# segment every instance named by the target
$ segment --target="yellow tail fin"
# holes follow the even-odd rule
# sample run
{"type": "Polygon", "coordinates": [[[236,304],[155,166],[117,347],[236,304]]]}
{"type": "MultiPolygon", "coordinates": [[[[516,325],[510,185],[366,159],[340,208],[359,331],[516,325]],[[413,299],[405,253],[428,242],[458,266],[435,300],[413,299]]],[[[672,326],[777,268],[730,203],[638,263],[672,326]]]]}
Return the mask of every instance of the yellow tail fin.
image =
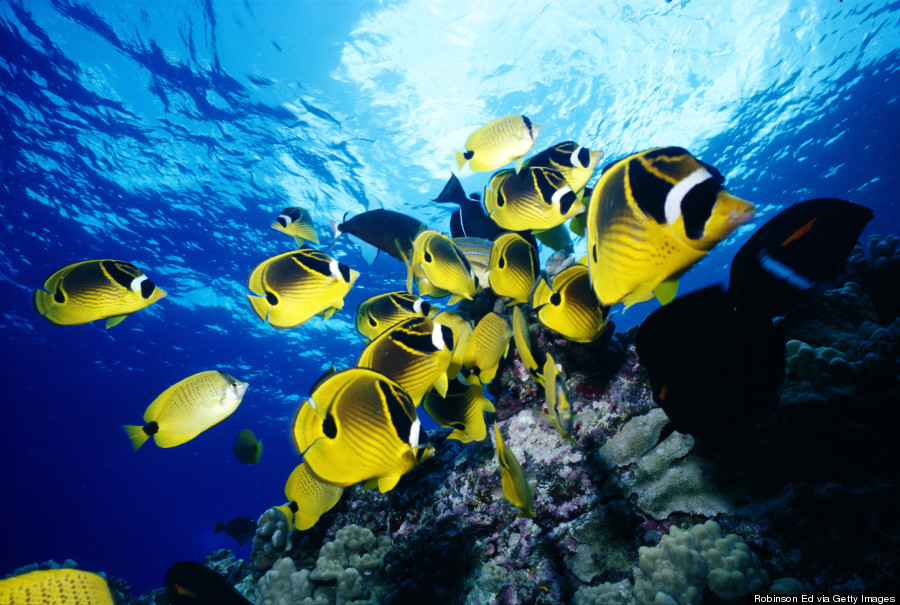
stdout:
{"type": "Polygon", "coordinates": [[[129,425],[122,425],[128,435],[129,439],[130,439],[134,450],[136,451],[149,439],[150,435],[145,432],[143,426],[129,425]]]}
{"type": "Polygon", "coordinates": [[[455,160],[459,170],[461,171],[467,160],[464,153],[457,150],[454,153],[455,160]]]}

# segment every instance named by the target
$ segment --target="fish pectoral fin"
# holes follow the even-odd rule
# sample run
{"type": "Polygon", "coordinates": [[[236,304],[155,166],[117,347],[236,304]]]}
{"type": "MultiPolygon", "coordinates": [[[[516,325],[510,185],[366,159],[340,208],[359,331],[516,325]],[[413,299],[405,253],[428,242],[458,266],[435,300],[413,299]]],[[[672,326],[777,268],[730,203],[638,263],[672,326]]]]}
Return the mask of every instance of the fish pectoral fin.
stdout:
{"type": "Polygon", "coordinates": [[[678,286],[678,278],[671,278],[660,283],[657,287],[653,289],[653,294],[657,299],[661,305],[665,305],[671,302],[676,297],[678,286]]]}
{"type": "Polygon", "coordinates": [[[373,479],[369,479],[360,484],[360,489],[364,491],[369,491],[375,489],[379,484],[379,479],[373,479]]]}
{"type": "Polygon", "coordinates": [[[333,306],[326,309],[324,310],[322,314],[323,320],[327,320],[328,319],[338,311],[340,309],[337,307],[333,306]]]}
{"type": "Polygon", "coordinates": [[[301,236],[293,236],[293,238],[297,244],[298,248],[303,248],[304,244],[304,238],[301,236]]]}
{"type": "Polygon", "coordinates": [[[105,326],[108,329],[117,325],[123,321],[127,317],[127,313],[122,315],[114,316],[107,319],[105,326]]]}
{"type": "Polygon", "coordinates": [[[434,389],[442,396],[440,397],[446,397],[448,386],[448,378],[446,373],[442,373],[438,378],[433,384],[434,389]]]}
{"type": "Polygon", "coordinates": [[[389,491],[394,488],[401,478],[401,474],[397,474],[379,478],[377,480],[378,489],[383,493],[389,491]]]}
{"type": "Polygon", "coordinates": [[[524,160],[524,155],[518,158],[515,165],[515,172],[517,175],[520,171],[522,167],[524,160]]]}

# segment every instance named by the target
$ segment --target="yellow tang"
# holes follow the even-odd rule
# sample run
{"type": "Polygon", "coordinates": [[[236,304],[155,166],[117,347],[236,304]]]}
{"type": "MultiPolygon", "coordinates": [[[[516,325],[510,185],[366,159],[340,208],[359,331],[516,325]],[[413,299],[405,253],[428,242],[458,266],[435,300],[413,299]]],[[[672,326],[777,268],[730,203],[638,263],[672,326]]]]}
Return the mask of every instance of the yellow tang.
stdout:
{"type": "Polygon", "coordinates": [[[527,480],[520,464],[516,457],[503,441],[498,427],[495,422],[496,450],[497,458],[501,473],[501,483],[504,496],[513,504],[520,509],[519,517],[533,518],[534,514],[532,489],[527,480]]]}
{"type": "Polygon", "coordinates": [[[358,306],[356,321],[357,330],[370,341],[376,338],[389,328],[408,318],[415,317],[431,317],[437,312],[437,308],[421,298],[403,291],[397,291],[371,297],[358,306]]]}
{"type": "Polygon", "coordinates": [[[211,370],[198,373],[181,380],[167,389],[154,400],[145,411],[143,419],[147,424],[143,426],[124,425],[135,451],[152,435],[158,447],[168,448],[185,443],[226,418],[237,409],[248,387],[248,383],[242,382],[223,372],[211,370]]]}
{"type": "Polygon", "coordinates": [[[399,384],[378,372],[362,368],[351,368],[330,375],[318,383],[307,402],[301,405],[292,422],[292,433],[294,444],[312,473],[323,481],[343,488],[375,478],[380,491],[385,492],[393,488],[404,474],[433,454],[433,447],[426,445],[427,435],[421,427],[412,400],[399,384]]]}
{"type": "Polygon", "coordinates": [[[538,318],[543,325],[576,342],[592,342],[600,336],[606,327],[609,308],[601,306],[591,287],[587,267],[582,264],[573,264],[554,276],[551,287],[543,277],[539,279],[533,291],[530,304],[536,310],[538,318]]]}
{"type": "Polygon", "coordinates": [[[453,332],[453,338],[454,346],[453,355],[447,369],[446,375],[450,380],[455,379],[462,366],[469,338],[472,333],[474,328],[472,323],[453,311],[448,310],[440,313],[434,317],[434,321],[450,328],[453,332]]]}
{"type": "Polygon", "coordinates": [[[248,464],[258,464],[263,450],[262,442],[258,440],[250,429],[242,429],[238,435],[232,448],[236,457],[241,463],[248,464]]]}
{"type": "Polygon", "coordinates": [[[650,299],[656,291],[662,303],[673,299],[678,278],[716,244],[753,217],[755,206],[731,195],[722,186],[721,175],[714,169],[703,164],[679,146],[648,150],[628,156],[605,169],[592,193],[587,224],[588,266],[592,288],[601,304],[609,306],[622,302],[627,306],[650,299]]]}
{"type": "Polygon", "coordinates": [[[547,230],[561,224],[570,218],[584,212],[585,206],[577,197],[560,172],[546,167],[524,168],[518,175],[509,169],[497,172],[491,178],[488,185],[485,189],[483,202],[487,213],[499,227],[512,231],[547,230]]]}
{"type": "Polygon", "coordinates": [[[105,578],[97,574],[72,568],[37,570],[0,580],[0,605],[66,605],[112,605],[123,602],[111,590],[105,578]]]}
{"type": "Polygon", "coordinates": [[[288,504],[274,507],[285,515],[290,523],[299,531],[304,531],[314,526],[322,515],[334,507],[341,498],[344,488],[326,483],[320,480],[313,474],[305,463],[301,463],[291,473],[286,483],[284,491],[288,504]]]}
{"type": "Polygon", "coordinates": [[[33,295],[33,305],[37,312],[56,325],[77,325],[108,318],[105,327],[109,328],[118,324],[128,315],[147,307],[166,296],[166,292],[159,288],[133,264],[111,259],[83,261],[68,265],[58,270],[45,280],[42,290],[36,290],[33,295]]]}
{"type": "Polygon", "coordinates": [[[252,272],[247,285],[257,296],[246,295],[255,312],[263,321],[267,320],[272,327],[282,329],[298,326],[319,313],[326,319],[343,307],[343,299],[359,276],[359,272],[350,268],[327,255],[311,248],[302,249],[278,255],[260,263],[252,272]]]}
{"type": "Polygon", "coordinates": [[[494,240],[488,268],[491,290],[498,296],[511,298],[509,305],[527,302],[540,268],[537,250],[518,233],[504,233],[494,240]]]}
{"type": "Polygon", "coordinates": [[[493,242],[487,239],[472,237],[456,237],[451,239],[467,259],[477,280],[477,288],[476,292],[489,286],[488,268],[493,242]]]}
{"type": "Polygon", "coordinates": [[[487,434],[484,412],[495,412],[495,407],[485,396],[482,385],[469,385],[454,379],[450,384],[445,397],[433,391],[425,396],[423,406],[430,417],[440,426],[455,429],[446,439],[457,440],[466,443],[473,441],[482,441],[486,438],[487,434]]]}
{"type": "Polygon", "coordinates": [[[513,333],[513,337],[520,360],[533,379],[543,387],[544,381],[541,371],[541,367],[536,360],[531,350],[530,335],[530,330],[525,315],[520,306],[516,306],[513,310],[513,319],[512,323],[513,333]]]}
{"type": "Polygon", "coordinates": [[[318,236],[310,213],[305,209],[301,207],[289,207],[283,209],[271,227],[294,238],[297,245],[302,247],[305,241],[309,241],[317,245],[319,244],[318,236]]]}
{"type": "Polygon", "coordinates": [[[575,420],[575,415],[572,411],[567,390],[563,380],[558,376],[559,368],[553,359],[550,353],[547,353],[543,374],[545,382],[545,395],[548,412],[547,416],[560,435],[573,446],[578,447],[572,436],[575,420]]]}
{"type": "Polygon", "coordinates": [[[414,280],[420,293],[430,295],[438,298],[452,294],[448,304],[453,304],[463,299],[472,299],[477,290],[477,280],[467,259],[449,237],[433,230],[424,230],[417,235],[413,243],[412,257],[407,262],[407,291],[411,293],[414,280]]]}
{"type": "Polygon", "coordinates": [[[494,378],[501,358],[506,356],[512,336],[512,329],[508,321],[496,312],[491,312],[484,315],[478,322],[469,338],[463,360],[463,374],[467,376],[464,381],[468,384],[483,384],[491,382],[494,378]]]}
{"type": "Polygon", "coordinates": [[[402,322],[384,332],[363,350],[356,365],[362,368],[368,368],[379,372],[397,382],[407,393],[417,408],[426,392],[433,386],[442,394],[446,393],[448,378],[446,372],[453,356],[454,347],[453,330],[427,317],[413,317],[402,322]]]}
{"type": "Polygon", "coordinates": [[[455,151],[454,155],[458,167],[461,171],[467,160],[472,171],[492,171],[517,158],[516,171],[521,167],[523,156],[531,149],[541,130],[541,126],[533,124],[526,116],[513,114],[492,121],[478,129],[469,136],[465,143],[466,152],[455,151]]]}
{"type": "Polygon", "coordinates": [[[572,140],[556,144],[529,158],[524,167],[547,167],[560,172],[576,195],[587,185],[603,155],[603,151],[586,149],[572,140]]]}

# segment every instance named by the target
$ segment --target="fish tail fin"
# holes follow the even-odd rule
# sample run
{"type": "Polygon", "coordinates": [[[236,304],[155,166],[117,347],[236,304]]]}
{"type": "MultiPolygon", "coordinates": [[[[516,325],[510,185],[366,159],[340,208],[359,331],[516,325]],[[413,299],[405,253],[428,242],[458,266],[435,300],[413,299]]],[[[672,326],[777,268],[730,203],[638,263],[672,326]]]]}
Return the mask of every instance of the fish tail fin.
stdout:
{"type": "Polygon", "coordinates": [[[132,447],[136,451],[149,439],[150,435],[145,431],[143,426],[133,425],[123,425],[123,427],[131,441],[132,447]]]}
{"type": "Polygon", "coordinates": [[[531,295],[531,305],[533,309],[537,310],[541,307],[549,302],[553,293],[546,280],[542,275],[537,281],[531,295]]]}
{"type": "Polygon", "coordinates": [[[467,160],[466,156],[463,152],[456,150],[454,153],[455,161],[457,165],[459,170],[461,171],[467,160]]]}
{"type": "Polygon", "coordinates": [[[225,528],[225,525],[220,521],[222,520],[217,520],[215,525],[214,532],[215,533],[217,533],[221,531],[225,528]]]}
{"type": "Polygon", "coordinates": [[[35,290],[32,301],[35,309],[40,315],[45,316],[55,303],[53,295],[44,290],[35,290]]]}
{"type": "Polygon", "coordinates": [[[262,297],[246,295],[255,313],[265,322],[269,311],[271,306],[266,297],[262,297]]]}
{"type": "Polygon", "coordinates": [[[339,224],[335,221],[329,218],[329,223],[332,229],[333,233],[333,238],[331,243],[328,248],[329,251],[334,245],[337,239],[342,233],[339,224]]]}

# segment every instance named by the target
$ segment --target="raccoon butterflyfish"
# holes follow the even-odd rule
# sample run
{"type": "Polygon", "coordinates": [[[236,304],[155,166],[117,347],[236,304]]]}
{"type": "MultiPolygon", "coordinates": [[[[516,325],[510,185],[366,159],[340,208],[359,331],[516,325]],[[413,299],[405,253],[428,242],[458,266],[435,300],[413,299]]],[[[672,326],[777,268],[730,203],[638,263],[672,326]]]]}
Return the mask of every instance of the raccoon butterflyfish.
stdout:
{"type": "Polygon", "coordinates": [[[311,215],[307,210],[301,207],[290,207],[283,209],[271,227],[294,238],[296,244],[301,248],[304,244],[306,240],[318,246],[319,240],[311,215]]]}
{"type": "Polygon", "coordinates": [[[543,372],[545,391],[545,399],[548,411],[547,416],[562,438],[574,446],[579,447],[572,437],[575,420],[575,415],[572,410],[568,393],[563,380],[559,375],[559,369],[551,354],[547,352],[543,372]]]}
{"type": "Polygon", "coordinates": [[[420,297],[408,293],[404,291],[397,291],[374,296],[360,304],[357,311],[356,322],[357,330],[369,341],[374,340],[386,330],[406,319],[414,317],[432,317],[439,309],[420,297]]]}
{"type": "Polygon", "coordinates": [[[170,605],[250,605],[250,601],[244,598],[226,579],[204,565],[193,561],[179,561],[172,565],[167,572],[165,578],[166,589],[165,595],[170,605]]]}
{"type": "Polygon", "coordinates": [[[236,517],[229,520],[226,524],[217,519],[214,529],[214,534],[224,530],[226,534],[237,540],[240,546],[242,546],[254,537],[257,527],[256,521],[247,517],[236,517]]]}
{"type": "Polygon", "coordinates": [[[849,255],[863,230],[874,214],[871,209],[848,201],[830,198],[820,198],[799,203],[784,209],[758,229],[736,254],[732,263],[728,293],[737,308],[773,317],[783,314],[801,302],[811,288],[833,278],[849,255]]]}
{"type": "Polygon", "coordinates": [[[258,464],[263,450],[262,442],[258,440],[250,429],[242,429],[239,433],[232,448],[236,458],[242,463],[247,464],[258,464]]]}
{"type": "Polygon", "coordinates": [[[305,463],[301,463],[291,473],[285,485],[284,492],[289,504],[275,508],[282,511],[297,530],[304,531],[314,526],[322,515],[335,506],[342,496],[344,488],[326,483],[317,478],[309,469],[305,463]]]}
{"type": "Polygon", "coordinates": [[[525,154],[531,149],[541,130],[541,126],[533,124],[526,116],[513,114],[492,121],[479,128],[468,137],[465,143],[466,152],[454,151],[457,166],[461,171],[467,160],[472,170],[481,172],[494,170],[516,159],[516,173],[520,168],[525,154]]]}
{"type": "Polygon", "coordinates": [[[471,321],[465,319],[455,312],[447,310],[440,313],[434,317],[434,321],[449,328],[453,331],[454,346],[453,355],[449,364],[446,373],[449,380],[456,378],[462,366],[469,338],[473,331],[474,327],[471,321]]]}
{"type": "Polygon", "coordinates": [[[493,242],[484,238],[462,237],[453,237],[452,241],[467,259],[477,280],[477,291],[489,287],[489,282],[488,269],[493,242]]]}
{"type": "Polygon", "coordinates": [[[73,568],[59,568],[33,571],[0,580],[0,602],[4,605],[34,605],[57,604],[90,605],[116,605],[123,602],[115,592],[111,590],[105,578],[97,574],[73,568]]]}
{"type": "Polygon", "coordinates": [[[530,293],[540,268],[537,250],[517,233],[505,233],[495,240],[492,247],[488,269],[491,290],[498,296],[511,298],[509,305],[527,302],[530,293]]]}
{"type": "Polygon", "coordinates": [[[334,373],[320,382],[296,413],[292,423],[292,433],[294,444],[312,473],[321,480],[342,488],[373,479],[377,480],[379,491],[386,492],[393,488],[404,474],[433,454],[434,448],[427,444],[427,435],[421,427],[414,404],[404,389],[393,380],[376,371],[357,367],[334,373]]]}
{"type": "Polygon", "coordinates": [[[711,286],[679,297],[650,314],[639,327],[635,343],[640,362],[647,370],[654,400],[665,412],[676,430],[694,435],[700,446],[732,446],[736,437],[762,419],[773,405],[784,376],[785,340],[782,329],[768,318],[752,313],[736,313],[721,286],[711,286]]]}
{"type": "Polygon", "coordinates": [[[466,196],[459,179],[452,173],[441,193],[433,201],[439,203],[450,203],[457,204],[460,208],[451,214],[450,225],[450,233],[453,238],[480,238],[491,240],[504,231],[484,213],[480,195],[476,194],[466,196]]]}
{"type": "Polygon", "coordinates": [[[36,290],[33,295],[33,305],[38,313],[56,325],[78,325],[101,319],[107,319],[106,328],[117,325],[128,315],[147,307],[166,296],[166,292],[159,288],[133,264],[111,259],[102,259],[76,262],[58,270],[45,280],[42,290],[36,290]]]}
{"type": "Polygon", "coordinates": [[[211,370],[197,373],[172,385],[156,398],[145,411],[143,419],[147,424],[143,426],[124,425],[135,451],[152,435],[158,447],[166,448],[176,446],[191,440],[205,430],[222,421],[237,409],[248,387],[248,383],[240,381],[221,371],[211,370]]]}
{"type": "Polygon", "coordinates": [[[310,247],[278,255],[260,263],[252,272],[248,281],[248,288],[258,296],[247,295],[255,313],[275,329],[285,329],[301,325],[317,314],[322,314],[325,320],[343,307],[343,299],[358,277],[359,273],[325,254],[310,247]]]}
{"type": "Polygon", "coordinates": [[[373,264],[380,250],[401,261],[409,256],[413,241],[419,232],[426,229],[425,225],[418,220],[401,213],[383,209],[376,209],[361,213],[343,221],[339,224],[329,220],[335,236],[330,247],[334,245],[334,241],[344,232],[364,243],[359,245],[361,254],[368,264],[373,264]]]}
{"type": "Polygon", "coordinates": [[[523,168],[519,174],[510,169],[499,171],[492,176],[485,190],[484,203],[488,215],[501,227],[510,231],[543,230],[550,229],[583,212],[586,206],[578,199],[560,172],[546,167],[523,168]]]}
{"type": "Polygon", "coordinates": [[[520,359],[525,368],[536,382],[542,386],[544,385],[544,379],[541,373],[543,366],[539,364],[532,353],[530,339],[530,329],[528,325],[527,320],[521,306],[515,306],[513,309],[512,328],[513,332],[513,339],[520,359]]]}
{"type": "Polygon", "coordinates": [[[477,289],[477,280],[467,259],[449,237],[433,230],[421,231],[414,240],[411,257],[407,261],[407,291],[411,293],[414,281],[420,294],[426,294],[435,297],[451,296],[448,304],[454,304],[462,299],[472,299],[477,289]]]}
{"type": "Polygon", "coordinates": [[[487,434],[484,412],[495,412],[494,406],[485,395],[482,385],[469,385],[456,380],[452,380],[444,397],[432,390],[425,396],[423,406],[430,417],[439,425],[446,428],[454,429],[446,438],[464,443],[468,443],[472,441],[482,441],[486,438],[487,434]]]}
{"type": "Polygon", "coordinates": [[[506,356],[512,336],[512,329],[508,321],[496,312],[489,312],[479,320],[469,338],[463,360],[463,370],[464,382],[471,384],[485,384],[490,382],[494,379],[501,358],[506,356]]]}
{"type": "Polygon", "coordinates": [[[673,298],[678,277],[736,228],[752,218],[755,206],[731,195],[722,186],[720,180],[685,150],[679,147],[667,147],[648,150],[631,155],[605,169],[592,193],[587,221],[588,267],[592,287],[601,305],[610,306],[622,302],[627,306],[650,299],[656,290],[661,302],[666,303],[673,298]]]}
{"type": "Polygon", "coordinates": [[[603,150],[590,150],[579,145],[573,141],[566,141],[552,146],[529,158],[525,163],[524,167],[547,167],[560,172],[576,195],[587,185],[603,155],[603,150]]]}
{"type": "Polygon", "coordinates": [[[590,284],[588,269],[585,265],[576,263],[568,267],[553,277],[551,285],[547,284],[547,277],[541,277],[533,290],[530,303],[542,324],[569,339],[578,342],[592,342],[602,334],[606,326],[609,309],[600,304],[590,284]]]}
{"type": "Polygon", "coordinates": [[[519,517],[533,518],[534,514],[532,489],[519,462],[513,453],[504,443],[498,427],[495,421],[494,425],[496,440],[496,454],[501,473],[501,484],[503,493],[507,500],[520,509],[519,517]]]}
{"type": "Polygon", "coordinates": [[[357,367],[373,369],[397,382],[407,393],[417,408],[425,393],[433,387],[441,394],[446,393],[448,379],[446,371],[453,356],[454,342],[452,329],[425,317],[412,317],[390,328],[365,347],[358,360],[357,367]]]}

